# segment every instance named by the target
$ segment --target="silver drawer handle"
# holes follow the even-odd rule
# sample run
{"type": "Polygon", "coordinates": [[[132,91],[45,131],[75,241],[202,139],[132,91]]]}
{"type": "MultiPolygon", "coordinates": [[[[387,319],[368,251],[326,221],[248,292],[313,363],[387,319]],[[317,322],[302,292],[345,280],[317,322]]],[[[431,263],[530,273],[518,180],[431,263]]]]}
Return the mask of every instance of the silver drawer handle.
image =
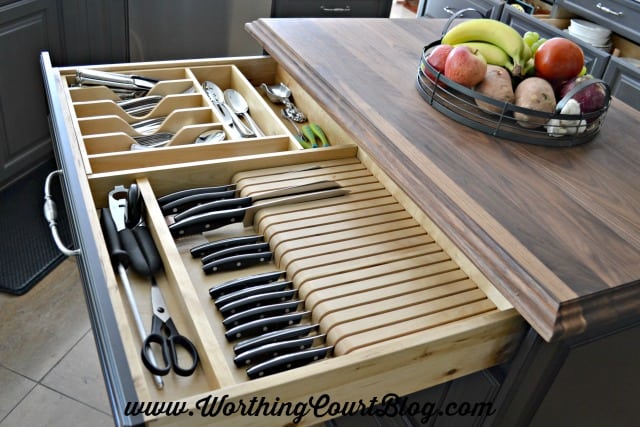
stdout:
{"type": "Polygon", "coordinates": [[[81,254],[80,248],[73,250],[66,247],[59,236],[57,226],[57,207],[51,196],[50,183],[53,177],[63,172],[60,170],[55,170],[47,175],[44,188],[44,197],[45,201],[44,206],[44,216],[49,225],[54,242],[60,251],[67,256],[76,256],[81,254]]]}
{"type": "Polygon", "coordinates": [[[341,8],[341,7],[332,8],[326,7],[323,5],[321,5],[320,8],[323,12],[347,13],[352,11],[349,5],[345,5],[347,6],[341,8]]]}
{"type": "Polygon", "coordinates": [[[599,3],[596,4],[596,8],[597,8],[601,10],[606,13],[616,16],[623,16],[624,13],[622,12],[615,11],[599,2],[599,3]]]}

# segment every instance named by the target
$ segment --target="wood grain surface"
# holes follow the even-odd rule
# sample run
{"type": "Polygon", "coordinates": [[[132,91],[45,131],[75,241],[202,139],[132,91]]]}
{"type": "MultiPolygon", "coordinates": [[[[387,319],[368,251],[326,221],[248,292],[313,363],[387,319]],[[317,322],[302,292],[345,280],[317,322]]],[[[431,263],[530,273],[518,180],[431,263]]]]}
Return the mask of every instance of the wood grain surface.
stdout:
{"type": "Polygon", "coordinates": [[[640,316],[640,145],[638,135],[640,113],[615,98],[600,133],[588,144],[570,148],[551,148],[512,142],[492,137],[466,127],[437,112],[419,96],[415,83],[422,47],[439,37],[445,21],[428,19],[262,19],[246,25],[248,30],[274,59],[353,137],[363,151],[427,214],[508,299],[543,338],[549,341],[578,336],[596,329],[607,328],[640,316]]]}

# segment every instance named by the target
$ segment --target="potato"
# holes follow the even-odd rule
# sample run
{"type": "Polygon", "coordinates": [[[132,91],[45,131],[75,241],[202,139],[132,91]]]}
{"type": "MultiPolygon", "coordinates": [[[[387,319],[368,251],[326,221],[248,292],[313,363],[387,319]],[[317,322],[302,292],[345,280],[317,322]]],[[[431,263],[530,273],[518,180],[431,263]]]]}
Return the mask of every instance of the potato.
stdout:
{"type": "MultiPolygon", "coordinates": [[[[515,91],[515,105],[521,107],[537,111],[548,113],[552,113],[556,107],[556,102],[553,88],[549,82],[544,79],[537,77],[529,77],[518,84],[515,91]]],[[[514,116],[519,125],[528,128],[535,128],[543,125],[548,121],[544,118],[525,114],[524,113],[514,112],[514,116]]]]}
{"type": "MultiPolygon", "coordinates": [[[[483,80],[474,89],[481,94],[492,98],[502,103],[503,102],[513,103],[515,99],[510,74],[505,68],[498,66],[489,64],[483,80]]],[[[503,112],[503,108],[494,104],[475,99],[475,103],[481,108],[491,112],[499,113],[503,112]]]]}

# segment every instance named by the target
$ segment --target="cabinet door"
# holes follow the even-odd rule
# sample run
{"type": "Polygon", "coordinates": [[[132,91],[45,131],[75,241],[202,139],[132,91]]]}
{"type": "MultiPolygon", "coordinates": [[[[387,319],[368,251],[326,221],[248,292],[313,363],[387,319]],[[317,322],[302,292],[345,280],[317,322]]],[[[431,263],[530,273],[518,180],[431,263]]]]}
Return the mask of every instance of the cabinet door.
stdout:
{"type": "Polygon", "coordinates": [[[498,1],[486,0],[430,0],[426,2],[425,16],[433,18],[448,18],[455,13],[461,10],[470,8],[474,9],[479,13],[471,12],[462,14],[460,18],[477,18],[481,17],[498,19],[500,15],[500,11],[502,7],[502,3],[498,1]]]}
{"type": "Polygon", "coordinates": [[[392,4],[392,0],[324,0],[320,1],[316,0],[273,0],[272,5],[272,17],[389,17],[392,4]]]}
{"type": "Polygon", "coordinates": [[[585,64],[589,73],[598,78],[602,78],[610,56],[608,53],[601,49],[595,48],[588,44],[566,33],[550,24],[518,11],[510,6],[504,6],[500,20],[501,20],[517,30],[521,35],[528,31],[535,31],[539,33],[541,37],[547,38],[558,37],[563,37],[571,40],[579,44],[583,51],[585,58],[585,64]]]}
{"type": "Polygon", "coordinates": [[[25,1],[11,2],[0,7],[0,49],[3,64],[0,68],[0,188],[41,162],[51,155],[51,144],[47,116],[47,103],[42,91],[39,63],[40,51],[50,50],[54,55],[60,54],[60,46],[56,0],[25,1]]]}
{"type": "Polygon", "coordinates": [[[604,80],[608,82],[613,96],[627,103],[637,109],[640,109],[640,69],[627,62],[622,58],[612,57],[604,74],[604,80]]]}

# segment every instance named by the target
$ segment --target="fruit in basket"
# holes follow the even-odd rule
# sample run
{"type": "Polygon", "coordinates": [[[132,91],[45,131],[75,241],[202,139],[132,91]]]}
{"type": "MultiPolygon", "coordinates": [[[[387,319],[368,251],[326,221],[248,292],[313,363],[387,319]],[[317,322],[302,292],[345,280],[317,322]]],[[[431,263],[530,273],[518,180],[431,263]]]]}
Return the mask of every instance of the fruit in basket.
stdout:
{"type": "MultiPolygon", "coordinates": [[[[474,90],[481,94],[494,99],[502,103],[513,103],[515,99],[514,91],[512,85],[510,73],[505,68],[495,65],[489,64],[483,80],[477,85],[474,90]]],[[[475,103],[481,108],[490,112],[501,113],[503,108],[488,102],[475,98],[475,103]]]]}
{"type": "MultiPolygon", "coordinates": [[[[571,97],[578,102],[583,113],[587,113],[597,111],[601,109],[605,106],[607,95],[605,90],[602,84],[592,84],[579,91],[579,92],[571,97]]],[[[593,79],[593,76],[588,75],[572,78],[561,86],[559,92],[559,97],[563,98],[578,84],[584,81],[593,79]]]]}
{"type": "Polygon", "coordinates": [[[464,21],[448,30],[443,37],[441,43],[455,45],[467,42],[479,41],[492,44],[504,50],[511,59],[513,66],[512,73],[515,75],[520,75],[527,58],[528,53],[525,49],[525,43],[522,37],[515,29],[500,21],[482,18],[464,21]]]}
{"type": "Polygon", "coordinates": [[[483,56],[487,64],[496,65],[505,68],[511,72],[513,68],[513,64],[510,57],[506,53],[506,52],[497,46],[486,42],[464,42],[455,46],[466,46],[470,48],[474,54],[479,54],[483,56]]]}
{"type": "MultiPolygon", "coordinates": [[[[441,73],[444,73],[447,57],[453,48],[453,46],[444,44],[440,44],[431,50],[426,60],[435,70],[441,73]]],[[[423,70],[429,78],[435,80],[435,76],[427,69],[423,70]]],[[[443,84],[440,81],[439,84],[443,84]]]]}
{"type": "Polygon", "coordinates": [[[486,60],[480,55],[476,55],[467,46],[458,46],[453,48],[447,57],[445,64],[445,76],[451,80],[464,86],[471,88],[482,81],[485,75],[487,67],[486,60]]]}
{"type": "Polygon", "coordinates": [[[541,44],[534,56],[536,76],[543,78],[551,82],[562,82],[577,76],[581,71],[584,65],[584,55],[582,49],[574,42],[568,39],[560,37],[554,37],[541,44]]]}
{"type": "MultiPolygon", "coordinates": [[[[553,88],[547,80],[537,77],[530,77],[525,79],[517,85],[514,93],[516,106],[536,111],[547,113],[552,113],[556,107],[556,102],[553,88]]],[[[546,118],[515,111],[514,116],[520,126],[527,128],[536,128],[545,124],[547,120],[546,118]]]]}

